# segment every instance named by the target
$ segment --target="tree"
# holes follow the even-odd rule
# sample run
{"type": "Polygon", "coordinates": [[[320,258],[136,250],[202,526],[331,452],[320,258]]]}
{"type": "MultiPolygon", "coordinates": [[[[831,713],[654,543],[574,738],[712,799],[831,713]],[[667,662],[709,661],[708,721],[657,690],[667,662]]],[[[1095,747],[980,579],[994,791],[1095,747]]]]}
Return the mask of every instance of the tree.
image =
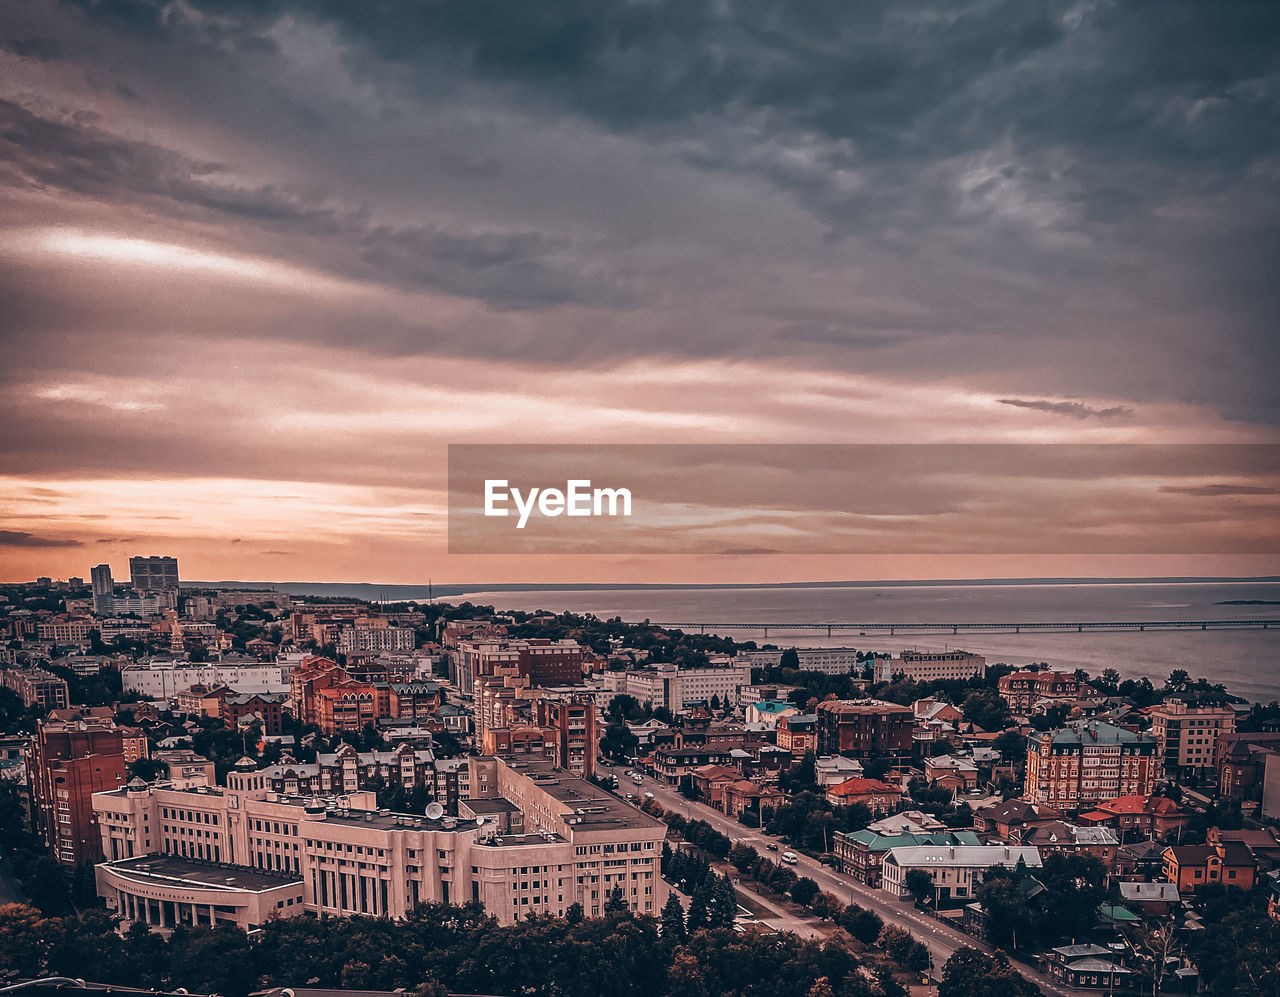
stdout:
{"type": "Polygon", "coordinates": [[[932,878],[928,872],[923,869],[914,868],[907,871],[904,878],[904,884],[910,893],[915,897],[919,903],[933,898],[935,892],[932,878]]]}
{"type": "Polygon", "coordinates": [[[803,907],[808,905],[817,895],[820,891],[818,884],[813,880],[807,877],[800,877],[791,888],[789,892],[792,900],[803,907]]]}
{"type": "Polygon", "coordinates": [[[604,906],[604,915],[609,916],[629,916],[631,912],[622,888],[615,885],[608,897],[604,906]]]}
{"type": "Polygon", "coordinates": [[[760,857],[756,849],[751,846],[740,843],[733,846],[728,857],[730,862],[737,868],[740,873],[746,874],[760,857]]]}
{"type": "Polygon", "coordinates": [[[778,667],[782,669],[790,669],[799,670],[799,664],[798,651],[793,647],[784,650],[781,655],[778,667]]]}
{"type": "Polygon", "coordinates": [[[877,940],[883,928],[883,921],[874,911],[870,911],[855,904],[851,904],[846,906],[837,918],[840,925],[853,937],[864,944],[871,945],[877,940]]]}
{"type": "Polygon", "coordinates": [[[711,900],[710,891],[704,879],[694,891],[691,897],[686,920],[686,930],[690,934],[710,926],[710,915],[709,908],[711,900]]]}
{"type": "Polygon", "coordinates": [[[990,940],[998,945],[1017,949],[1019,929],[1030,928],[1031,913],[1028,907],[1025,894],[1020,885],[1008,871],[1000,867],[990,869],[974,893],[975,898],[982,906],[987,918],[987,930],[990,940]]]}
{"type": "Polygon", "coordinates": [[[938,993],[939,997],[1035,997],[1040,991],[1009,964],[1007,957],[1002,953],[991,956],[971,947],[966,946],[957,950],[945,964],[938,993]]]}
{"type": "Polygon", "coordinates": [[[827,977],[819,977],[813,984],[808,991],[806,997],[836,997],[827,977]]]}
{"type": "Polygon", "coordinates": [[[821,892],[811,901],[810,906],[814,914],[824,920],[833,920],[843,909],[843,905],[839,898],[830,893],[821,892]]]}
{"type": "Polygon", "coordinates": [[[686,936],[686,930],[684,918],[684,910],[677,895],[673,891],[669,896],[661,912],[662,934],[664,939],[674,944],[681,942],[686,936]]]}
{"type": "Polygon", "coordinates": [[[584,911],[582,906],[579,902],[575,902],[566,909],[565,918],[568,925],[573,926],[581,924],[584,920],[584,911]]]}

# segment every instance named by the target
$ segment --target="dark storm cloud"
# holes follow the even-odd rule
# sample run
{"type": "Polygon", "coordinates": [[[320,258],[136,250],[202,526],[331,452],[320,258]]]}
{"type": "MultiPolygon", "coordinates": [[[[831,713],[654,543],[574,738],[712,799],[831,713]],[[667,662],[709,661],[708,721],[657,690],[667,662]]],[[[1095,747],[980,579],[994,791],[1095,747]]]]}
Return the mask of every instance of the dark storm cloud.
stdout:
{"type": "Polygon", "coordinates": [[[570,302],[592,305],[621,305],[631,297],[623,282],[600,265],[579,260],[580,250],[568,240],[533,232],[451,232],[434,226],[374,224],[360,207],[342,207],[318,193],[293,190],[281,185],[246,186],[229,180],[227,164],[195,160],[153,145],[120,139],[100,130],[93,120],[49,120],[13,102],[0,100],[0,175],[16,186],[38,186],[76,195],[136,203],[194,220],[244,224],[285,236],[321,239],[349,248],[346,254],[327,260],[347,276],[376,280],[405,289],[436,289],[510,308],[542,307],[570,302]]]}
{"type": "Polygon", "coordinates": [[[1199,486],[1163,486],[1159,487],[1160,492],[1201,497],[1212,497],[1270,495],[1280,494],[1280,489],[1261,486],[1255,486],[1231,484],[1212,484],[1199,486]]]}
{"type": "Polygon", "coordinates": [[[26,532],[16,531],[0,530],[0,547],[23,548],[54,548],[83,546],[79,540],[70,539],[39,537],[26,532]]]}
{"type": "MultiPolygon", "coordinates": [[[[273,184],[245,181],[234,156],[188,154],[166,136],[151,146],[120,138],[106,122],[20,107],[6,111],[12,179],[216,227],[237,245],[400,288],[438,290],[529,313],[565,304],[638,311],[655,302],[671,311],[633,324],[605,315],[591,330],[492,328],[481,334],[385,320],[367,329],[341,315],[260,320],[274,338],[308,337],[384,354],[436,350],[539,357],[551,363],[630,355],[798,356],[824,367],[999,379],[1010,404],[1045,393],[1210,405],[1233,418],[1280,421],[1273,384],[1280,322],[1280,213],[1275,192],[1280,101],[1280,6],[1266,1],[870,3],[678,0],[593,5],[580,0],[394,3],[113,0],[23,8],[4,45],[27,58],[57,61],[100,77],[158,115],[166,85],[183,92],[182,115],[282,155],[301,146],[333,161],[330,182],[295,179],[287,165],[273,184]],[[643,145],[650,165],[674,163],[725,188],[741,180],[803,209],[817,232],[716,267],[750,238],[690,226],[681,257],[646,233],[667,188],[633,192],[626,179],[596,201],[578,191],[567,165],[589,162],[617,137],[643,145]],[[372,205],[383,181],[405,200],[463,177],[478,182],[440,218],[379,214],[372,205]],[[525,161],[530,131],[574,128],[561,161],[525,161]],[[864,301],[863,287],[841,287],[841,268],[921,305],[916,314],[864,301]],[[501,215],[513,204],[544,213],[538,224],[462,225],[456,219],[501,215]],[[1039,383],[1015,383],[1051,351],[1061,369],[1039,383]],[[432,115],[472,121],[457,136],[432,115]],[[705,286],[719,296],[689,306],[705,286]],[[1117,350],[1100,363],[1089,348],[1117,350]]],[[[1080,419],[1116,418],[1127,407],[1035,402],[1031,407],[1080,419]]],[[[27,304],[36,324],[69,327],[71,302],[27,304]]],[[[167,316],[121,315],[123,327],[162,326],[167,316]]],[[[243,314],[217,315],[210,326],[242,328],[243,314]]]]}
{"type": "Polygon", "coordinates": [[[1116,406],[1101,408],[1091,407],[1079,401],[1059,401],[1002,398],[997,400],[1001,404],[1016,407],[1062,415],[1077,419],[1111,419],[1128,417],[1134,415],[1134,410],[1124,406],[1116,406]]]}

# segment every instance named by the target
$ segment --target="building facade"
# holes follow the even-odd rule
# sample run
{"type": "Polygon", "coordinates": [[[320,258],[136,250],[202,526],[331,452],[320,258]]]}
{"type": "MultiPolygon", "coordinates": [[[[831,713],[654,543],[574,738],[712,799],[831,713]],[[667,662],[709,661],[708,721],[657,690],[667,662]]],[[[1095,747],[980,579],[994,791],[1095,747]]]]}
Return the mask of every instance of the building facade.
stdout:
{"type": "Polygon", "coordinates": [[[96,792],[116,789],[124,784],[126,777],[126,759],[123,733],[111,721],[41,721],[26,757],[33,824],[57,861],[68,866],[100,858],[100,839],[92,805],[92,795],[96,792]]]}
{"type": "Polygon", "coordinates": [[[1024,800],[1070,811],[1077,811],[1120,796],[1152,794],[1160,766],[1157,741],[1150,735],[1095,721],[1078,721],[1058,729],[1037,733],[1028,739],[1024,800]]]}
{"type": "Polygon", "coordinates": [[[824,755],[843,754],[853,758],[902,757],[910,754],[912,745],[913,712],[909,707],[873,700],[840,701],[834,700],[817,704],[817,751],[824,755]]]}
{"type": "Polygon", "coordinates": [[[921,682],[931,681],[964,680],[985,675],[986,660],[984,656],[973,654],[962,650],[938,652],[904,651],[897,656],[890,658],[875,658],[873,678],[875,682],[887,682],[899,675],[921,682]]]}
{"type": "Polygon", "coordinates": [[[615,887],[633,912],[656,915],[667,897],[659,867],[666,826],[590,784],[546,765],[482,756],[473,760],[472,798],[505,802],[503,812],[519,812],[521,833],[503,833],[504,822],[482,812],[476,819],[425,817],[378,812],[371,793],[357,793],[325,798],[281,796],[268,790],[264,776],[246,768],[231,772],[226,788],[195,787],[184,791],[139,784],[95,795],[104,853],[113,857],[97,868],[98,893],[115,914],[168,927],[214,921],[253,928],[271,915],[386,916],[400,919],[420,902],[480,903],[502,925],[536,914],[562,915],[576,902],[587,917],[598,917],[615,887]]]}
{"type": "Polygon", "coordinates": [[[1234,733],[1236,724],[1235,712],[1229,705],[1221,704],[1190,705],[1179,699],[1169,699],[1148,711],[1152,721],[1151,731],[1159,745],[1159,752],[1165,772],[1172,776],[1184,775],[1194,771],[1216,770],[1216,747],[1218,737],[1234,733]]]}

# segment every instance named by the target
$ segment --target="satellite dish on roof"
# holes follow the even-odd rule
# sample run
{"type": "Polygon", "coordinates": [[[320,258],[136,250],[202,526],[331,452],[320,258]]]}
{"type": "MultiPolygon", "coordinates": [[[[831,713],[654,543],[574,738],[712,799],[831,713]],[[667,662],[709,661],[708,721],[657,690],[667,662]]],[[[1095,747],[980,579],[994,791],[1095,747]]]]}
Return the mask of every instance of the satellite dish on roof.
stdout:
{"type": "Polygon", "coordinates": [[[484,815],[477,815],[475,822],[476,826],[481,826],[485,823],[485,819],[484,815]]]}
{"type": "Polygon", "coordinates": [[[425,815],[428,819],[437,820],[441,818],[444,814],[444,808],[439,802],[432,802],[425,808],[425,815]]]}

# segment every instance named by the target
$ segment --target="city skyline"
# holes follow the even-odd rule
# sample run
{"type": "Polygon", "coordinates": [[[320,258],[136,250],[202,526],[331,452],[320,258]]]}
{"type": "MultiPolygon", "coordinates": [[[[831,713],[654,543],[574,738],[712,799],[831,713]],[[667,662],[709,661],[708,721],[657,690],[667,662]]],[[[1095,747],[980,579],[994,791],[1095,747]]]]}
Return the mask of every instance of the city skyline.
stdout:
{"type": "MultiPolygon", "coordinates": [[[[451,556],[445,551],[448,443],[1277,442],[1275,264],[1280,217],[1274,118],[1280,95],[1274,6],[1170,3],[1159,10],[1108,4],[817,7],[778,19],[768,6],[658,3],[585,11],[566,3],[515,7],[489,18],[431,5],[393,14],[360,6],[77,4],[44,0],[0,12],[0,297],[5,303],[0,416],[13,430],[0,441],[0,576],[78,575],[146,548],[173,552],[191,578],[320,581],[654,582],[1083,575],[1280,574],[1273,555],[1029,556],[1001,555],[451,556]]],[[[1266,512],[1280,488],[1271,475],[1183,482],[1193,520],[1266,512]]],[[[1116,522],[1141,503],[1128,498],[1096,510],[1116,522]]]]}

